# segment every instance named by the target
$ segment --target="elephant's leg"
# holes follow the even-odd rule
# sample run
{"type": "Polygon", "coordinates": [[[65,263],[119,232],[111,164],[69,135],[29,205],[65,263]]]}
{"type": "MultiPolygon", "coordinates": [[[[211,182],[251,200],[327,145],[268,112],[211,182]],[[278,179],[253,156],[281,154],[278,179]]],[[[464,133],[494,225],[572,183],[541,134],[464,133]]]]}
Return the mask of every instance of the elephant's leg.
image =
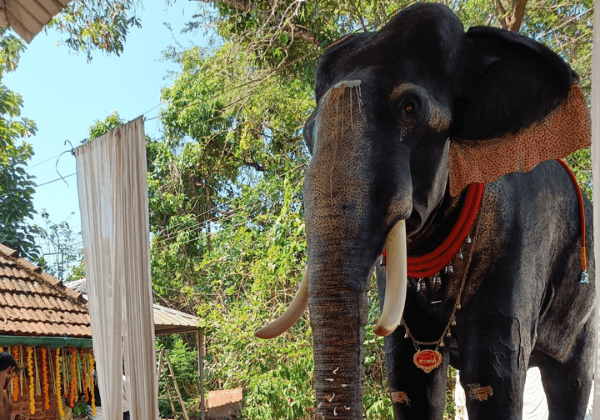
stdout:
{"type": "Polygon", "coordinates": [[[398,328],[391,336],[386,337],[385,344],[389,388],[393,403],[394,415],[396,420],[442,420],[445,398],[446,375],[449,359],[449,353],[441,348],[443,359],[442,365],[427,374],[416,367],[413,362],[413,357],[415,353],[415,349],[411,341],[404,338],[404,328],[398,328]]]}
{"type": "Polygon", "coordinates": [[[593,320],[596,316],[591,316],[574,349],[568,361],[564,364],[549,356],[540,358],[539,366],[541,371],[542,381],[547,398],[550,415],[548,420],[584,420],[592,385],[593,373],[593,361],[595,337],[595,331],[593,320]]]}
{"type": "Polygon", "coordinates": [[[460,356],[460,380],[465,391],[469,420],[522,420],[524,384],[531,349],[526,333],[528,328],[516,319],[511,319],[498,314],[480,314],[463,321],[462,333],[459,338],[460,356]]]}

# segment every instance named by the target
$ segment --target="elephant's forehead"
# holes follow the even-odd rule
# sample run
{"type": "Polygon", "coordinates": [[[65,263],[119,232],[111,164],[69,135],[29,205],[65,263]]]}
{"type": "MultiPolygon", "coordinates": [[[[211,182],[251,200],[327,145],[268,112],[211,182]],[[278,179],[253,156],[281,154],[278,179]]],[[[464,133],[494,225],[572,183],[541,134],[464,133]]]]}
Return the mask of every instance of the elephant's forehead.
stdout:
{"type": "Polygon", "coordinates": [[[369,144],[363,140],[366,123],[361,97],[360,80],[345,80],[334,85],[323,97],[320,101],[315,122],[315,141],[313,157],[308,172],[311,185],[311,196],[321,202],[328,202],[336,206],[346,201],[358,201],[360,197],[368,196],[369,190],[369,184],[367,180],[368,166],[369,144]]]}

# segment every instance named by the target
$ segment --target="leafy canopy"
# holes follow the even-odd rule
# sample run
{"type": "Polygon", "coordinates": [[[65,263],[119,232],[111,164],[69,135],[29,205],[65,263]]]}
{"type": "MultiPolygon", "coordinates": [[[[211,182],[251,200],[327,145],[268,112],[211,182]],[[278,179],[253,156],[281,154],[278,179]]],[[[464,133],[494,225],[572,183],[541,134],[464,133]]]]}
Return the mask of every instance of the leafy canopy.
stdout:
{"type": "Polygon", "coordinates": [[[22,256],[35,260],[39,255],[39,250],[35,244],[34,231],[30,221],[36,213],[33,206],[33,195],[35,191],[35,184],[32,177],[26,171],[27,165],[33,155],[33,148],[23,140],[35,134],[36,127],[33,121],[20,116],[23,103],[22,96],[11,90],[3,83],[3,75],[16,70],[20,56],[25,49],[24,42],[2,27],[0,31],[0,243],[19,251],[22,256]]]}

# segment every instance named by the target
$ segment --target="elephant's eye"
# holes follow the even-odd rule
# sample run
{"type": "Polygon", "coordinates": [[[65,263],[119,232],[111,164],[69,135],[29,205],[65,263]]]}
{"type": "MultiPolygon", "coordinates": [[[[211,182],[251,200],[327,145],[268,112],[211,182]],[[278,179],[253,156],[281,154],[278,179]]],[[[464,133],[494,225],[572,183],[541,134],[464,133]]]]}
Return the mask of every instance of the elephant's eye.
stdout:
{"type": "Polygon", "coordinates": [[[416,107],[415,103],[411,101],[404,105],[404,111],[408,114],[409,114],[413,113],[416,107]]]}

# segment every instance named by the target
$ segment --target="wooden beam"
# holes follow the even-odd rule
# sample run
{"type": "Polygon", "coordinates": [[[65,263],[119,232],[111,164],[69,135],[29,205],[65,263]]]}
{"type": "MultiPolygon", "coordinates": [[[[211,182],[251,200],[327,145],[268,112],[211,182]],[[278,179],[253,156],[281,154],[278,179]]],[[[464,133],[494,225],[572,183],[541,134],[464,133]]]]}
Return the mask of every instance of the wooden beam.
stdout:
{"type": "Polygon", "coordinates": [[[167,392],[168,399],[170,403],[172,410],[173,415],[176,420],[177,417],[175,407],[172,400],[167,379],[168,379],[166,373],[164,372],[163,365],[163,355],[165,350],[161,349],[159,352],[159,361],[158,376],[158,380],[160,380],[160,378],[161,372],[165,374],[165,388],[167,392]]]}
{"type": "Polygon", "coordinates": [[[175,388],[177,394],[186,420],[190,420],[186,411],[181,394],[179,390],[178,384],[176,379],[174,373],[167,350],[166,349],[164,350],[167,363],[168,366],[172,377],[175,388]]]}

